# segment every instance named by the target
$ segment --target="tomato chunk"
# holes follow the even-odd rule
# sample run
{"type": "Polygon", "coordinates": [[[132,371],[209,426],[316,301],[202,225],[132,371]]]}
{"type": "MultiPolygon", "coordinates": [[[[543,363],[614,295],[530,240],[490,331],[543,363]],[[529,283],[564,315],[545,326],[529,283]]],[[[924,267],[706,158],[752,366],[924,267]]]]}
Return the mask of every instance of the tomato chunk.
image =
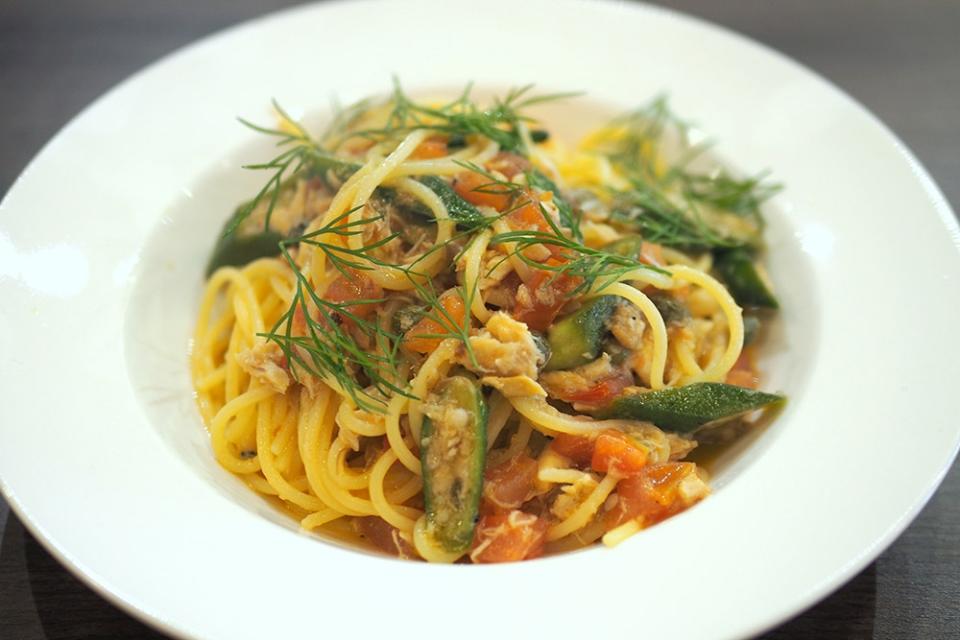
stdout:
{"type": "Polygon", "coordinates": [[[596,439],[593,454],[591,460],[591,467],[598,472],[607,473],[613,473],[624,477],[639,474],[647,463],[647,451],[627,435],[619,431],[613,430],[607,430],[600,433],[596,439]]]}
{"type": "Polygon", "coordinates": [[[514,197],[514,192],[507,187],[494,183],[488,176],[472,171],[467,171],[457,174],[454,178],[452,184],[455,191],[466,201],[479,206],[488,206],[502,212],[508,209],[514,197]]]}
{"type": "MultiPolygon", "coordinates": [[[[382,288],[361,272],[356,270],[348,270],[347,274],[342,274],[332,281],[328,287],[323,297],[327,301],[338,304],[356,300],[375,300],[380,298],[383,293],[382,288]]],[[[346,305],[345,310],[359,318],[366,318],[376,312],[376,303],[367,303],[346,305]]]]}
{"type": "Polygon", "coordinates": [[[617,370],[611,375],[601,379],[588,388],[556,394],[555,397],[569,403],[577,403],[596,406],[605,406],[620,394],[624,389],[633,384],[633,377],[628,371],[617,370]]]}
{"type": "Polygon", "coordinates": [[[535,492],[534,486],[538,469],[537,461],[524,454],[520,454],[502,463],[489,469],[485,473],[483,494],[484,510],[488,512],[516,509],[533,496],[535,492]]]}
{"type": "Polygon", "coordinates": [[[442,157],[448,155],[447,141],[444,137],[438,136],[432,136],[422,141],[412,154],[412,158],[423,159],[430,159],[442,157]]]}
{"type": "Polygon", "coordinates": [[[353,525],[357,532],[372,543],[377,548],[391,555],[403,558],[413,559],[419,557],[412,545],[402,538],[398,529],[394,527],[379,517],[373,516],[369,517],[358,517],[353,519],[353,525]]]}
{"type": "Polygon", "coordinates": [[[451,333],[451,322],[459,326],[463,323],[466,316],[466,310],[464,302],[459,292],[455,289],[450,289],[442,294],[439,299],[440,304],[446,312],[449,317],[445,316],[435,309],[431,312],[434,317],[423,317],[406,332],[403,344],[408,350],[420,353],[430,353],[439,346],[443,339],[438,337],[430,337],[451,333]]]}
{"type": "Polygon", "coordinates": [[[754,364],[752,349],[748,347],[744,349],[725,378],[725,382],[733,385],[755,389],[759,388],[759,377],[754,364]]]}
{"type": "Polygon", "coordinates": [[[555,437],[550,446],[557,453],[569,459],[578,466],[582,467],[590,464],[593,455],[594,445],[594,440],[589,438],[561,433],[555,437]]]}
{"type": "MultiPolygon", "coordinates": [[[[548,270],[537,270],[532,277],[518,288],[516,305],[512,313],[516,319],[527,324],[529,328],[539,331],[545,331],[556,317],[568,299],[570,293],[582,284],[582,279],[565,273],[548,270]]],[[[557,266],[562,263],[557,258],[549,258],[546,263],[552,266],[557,266]]]]}
{"type": "Polygon", "coordinates": [[[650,526],[682,511],[688,506],[680,498],[678,489],[681,482],[696,470],[696,464],[688,462],[668,462],[645,466],[639,474],[624,479],[619,482],[616,489],[617,501],[613,509],[606,514],[605,523],[608,529],[635,518],[642,517],[644,521],[644,526],[650,526]]]}
{"type": "Polygon", "coordinates": [[[640,253],[638,257],[641,262],[655,266],[664,266],[665,264],[664,258],[662,252],[662,246],[658,244],[645,241],[642,241],[640,253]]]}
{"type": "Polygon", "coordinates": [[[508,512],[482,516],[477,526],[470,558],[474,563],[492,563],[517,561],[533,558],[542,554],[549,522],[545,519],[517,510],[513,510],[508,512]]]}

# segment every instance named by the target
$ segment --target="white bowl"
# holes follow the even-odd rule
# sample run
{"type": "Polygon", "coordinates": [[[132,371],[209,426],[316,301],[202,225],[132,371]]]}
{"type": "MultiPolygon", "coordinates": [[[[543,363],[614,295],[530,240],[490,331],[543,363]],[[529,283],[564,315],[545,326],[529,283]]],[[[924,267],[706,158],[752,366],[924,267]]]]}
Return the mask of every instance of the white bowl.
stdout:
{"type": "MultiPolygon", "coordinates": [[[[665,11],[622,4],[492,0],[479,5],[435,1],[334,3],[288,11],[228,30],[174,54],[120,85],[78,116],[33,160],[0,206],[0,354],[0,473],[4,495],[27,526],[66,565],[119,606],[176,636],[231,639],[350,633],[487,638],[532,626],[546,638],[669,634],[673,638],[738,637],[762,631],[815,602],[864,567],[902,531],[937,486],[960,445],[952,400],[960,365],[954,332],[960,300],[960,232],[950,209],[921,166],[881,123],[836,88],[786,58],[726,31],[665,11]],[[629,108],[666,89],[676,109],[720,141],[718,153],[743,172],[772,168],[787,188],[769,206],[770,269],[783,301],[780,327],[764,362],[770,386],[790,394],[782,416],[720,466],[710,500],[609,550],[598,548],[527,563],[493,566],[429,566],[363,554],[304,533],[216,465],[191,395],[186,353],[207,250],[233,204],[249,195],[261,177],[236,168],[268,148],[233,118],[268,121],[271,96],[295,113],[318,113],[334,94],[345,102],[384,90],[395,72],[411,90],[451,90],[470,80],[486,88],[535,82],[542,91],[582,89],[605,108],[629,108]]],[[[553,114],[569,121],[577,106],[553,114]]]]}

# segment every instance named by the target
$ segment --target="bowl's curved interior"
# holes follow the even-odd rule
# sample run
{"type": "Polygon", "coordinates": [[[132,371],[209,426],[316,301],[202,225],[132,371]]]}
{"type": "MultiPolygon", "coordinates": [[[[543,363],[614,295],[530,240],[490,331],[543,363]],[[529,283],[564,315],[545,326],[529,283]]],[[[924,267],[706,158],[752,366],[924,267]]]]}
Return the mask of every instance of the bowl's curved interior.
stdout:
{"type": "Polygon", "coordinates": [[[876,119],[828,83],[780,55],[723,30],[658,9],[617,3],[488,0],[484,8],[435,0],[408,2],[336,2],[295,9],[221,33],[160,62],[106,95],[66,127],[26,169],[0,205],[0,389],[0,488],[23,521],[61,560],[114,602],[173,633],[198,637],[259,638],[308,632],[355,633],[360,620],[369,635],[394,635],[429,594],[435,628],[462,630],[463,639],[489,637],[488,625],[464,625],[493,597],[501,628],[526,628],[535,615],[542,633],[559,636],[666,634],[677,639],[752,635],[813,603],[865,565],[900,533],[936,487],[960,444],[952,403],[960,370],[954,321],[960,304],[960,233],[949,207],[920,165],[876,119]],[[334,91],[348,102],[382,89],[396,72],[410,89],[453,88],[470,79],[487,88],[535,81],[541,90],[585,89],[600,105],[620,111],[666,88],[676,109],[719,140],[717,153],[747,175],[770,167],[787,188],[769,206],[768,264],[783,301],[782,325],[766,350],[767,387],[786,391],[792,399],[772,426],[719,466],[714,497],[610,550],[559,555],[528,565],[441,567],[380,559],[317,543],[216,466],[190,394],[186,353],[208,248],[232,206],[255,190],[259,178],[236,167],[269,155],[268,143],[253,140],[232,118],[265,121],[271,96],[295,113],[321,105],[334,91]],[[582,612],[618,611],[617,616],[549,615],[574,601],[582,612]]]}
{"type": "MultiPolygon", "coordinates": [[[[264,173],[239,168],[244,165],[263,161],[276,151],[271,140],[251,135],[248,143],[229,153],[174,198],[150,236],[141,257],[126,315],[125,348],[129,377],[150,424],[187,466],[226,497],[256,514],[289,529],[299,531],[298,523],[256,494],[216,463],[196,405],[188,368],[188,356],[203,280],[203,272],[211,247],[230,213],[259,189],[266,177],[264,173]]],[[[779,211],[776,198],[766,204],[768,253],[766,258],[773,281],[780,284],[778,294],[782,299],[782,309],[766,327],[761,358],[765,387],[788,394],[791,406],[801,403],[806,380],[812,370],[817,350],[816,318],[805,321],[803,310],[816,307],[816,295],[808,259],[797,241],[797,231],[789,219],[779,211]]],[[[583,98],[572,98],[532,111],[542,124],[567,144],[573,144],[582,136],[634,105],[616,105],[583,98]]],[[[764,421],[710,460],[709,469],[715,491],[731,483],[779,435],[779,420],[764,421]]],[[[321,110],[310,112],[304,119],[314,131],[320,131],[330,112],[321,110]]],[[[505,91],[480,86],[472,92],[481,103],[505,91]]],[[[445,97],[460,93],[450,87],[418,91],[421,95],[445,97]]],[[[719,158],[704,158],[711,163],[723,161],[719,158]]]]}

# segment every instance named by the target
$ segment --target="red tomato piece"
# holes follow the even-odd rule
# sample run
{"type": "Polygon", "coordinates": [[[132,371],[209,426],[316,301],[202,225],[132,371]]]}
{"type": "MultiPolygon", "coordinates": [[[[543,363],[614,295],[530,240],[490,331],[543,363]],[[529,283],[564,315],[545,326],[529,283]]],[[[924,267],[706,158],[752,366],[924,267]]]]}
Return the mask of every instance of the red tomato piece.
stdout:
{"type": "MultiPolygon", "coordinates": [[[[450,317],[448,318],[441,315],[442,323],[432,317],[423,317],[406,332],[403,344],[408,350],[420,353],[428,353],[433,351],[442,343],[442,338],[430,337],[449,333],[452,327],[450,325],[451,321],[458,325],[462,325],[466,315],[466,309],[463,299],[457,290],[452,289],[443,293],[439,299],[440,304],[450,317]]],[[[432,310],[434,315],[440,314],[438,310],[432,310]]]]}
{"type": "MultiPolygon", "coordinates": [[[[361,272],[350,269],[346,275],[342,274],[332,281],[328,287],[323,297],[327,301],[335,303],[343,303],[355,300],[375,300],[380,298],[383,293],[382,288],[361,272]]],[[[348,312],[362,318],[370,317],[376,310],[376,303],[364,303],[345,306],[348,312]]]]}
{"type": "Polygon", "coordinates": [[[678,488],[681,481],[696,470],[696,464],[688,462],[669,462],[647,466],[637,475],[623,479],[617,485],[616,494],[618,498],[614,508],[606,514],[605,523],[609,530],[622,523],[638,517],[643,517],[645,526],[650,526],[682,511],[686,508],[678,494],[678,488]]]}
{"type": "Polygon", "coordinates": [[[569,434],[560,434],[555,437],[550,446],[556,453],[569,459],[578,466],[583,467],[590,464],[593,455],[595,440],[589,438],[577,436],[569,434]]]}
{"type": "Polygon", "coordinates": [[[607,430],[600,433],[596,439],[593,454],[591,460],[591,467],[598,472],[615,474],[624,477],[635,475],[643,470],[647,462],[647,451],[627,435],[619,431],[613,430],[607,430]]]}
{"type": "Polygon", "coordinates": [[[487,470],[485,474],[483,493],[485,511],[494,512],[500,510],[507,510],[516,509],[532,497],[535,492],[534,484],[536,480],[538,465],[536,460],[524,454],[520,454],[508,460],[487,470]]]}
{"type": "Polygon", "coordinates": [[[516,510],[508,512],[482,516],[477,526],[470,558],[475,563],[492,563],[518,561],[533,558],[542,554],[549,522],[543,518],[516,510]]]}

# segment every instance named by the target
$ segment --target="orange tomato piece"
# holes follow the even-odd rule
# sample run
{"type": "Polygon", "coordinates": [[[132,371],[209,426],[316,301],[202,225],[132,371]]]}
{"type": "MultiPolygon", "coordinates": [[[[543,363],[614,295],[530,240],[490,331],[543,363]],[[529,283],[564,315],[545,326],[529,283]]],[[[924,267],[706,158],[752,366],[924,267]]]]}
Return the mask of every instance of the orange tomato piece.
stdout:
{"type": "Polygon", "coordinates": [[[559,399],[569,403],[578,403],[596,406],[605,406],[621,393],[624,389],[633,384],[633,377],[628,371],[618,370],[610,376],[597,381],[594,385],[586,389],[573,391],[555,396],[559,399]]]}
{"type": "MultiPolygon", "coordinates": [[[[382,296],[382,288],[361,272],[350,269],[346,275],[342,274],[332,281],[323,296],[325,300],[335,303],[343,303],[355,300],[376,300],[382,296]]],[[[362,318],[370,317],[376,310],[376,303],[363,303],[359,304],[346,305],[346,310],[352,314],[362,318]]]]}
{"type": "Polygon", "coordinates": [[[696,470],[696,464],[688,462],[669,462],[646,466],[636,475],[621,480],[617,485],[616,494],[618,498],[613,509],[606,514],[605,523],[608,529],[613,528],[624,522],[639,517],[643,518],[645,526],[650,526],[684,510],[687,506],[679,499],[678,488],[681,481],[696,470]]]}
{"type": "Polygon", "coordinates": [[[615,474],[624,477],[635,475],[643,470],[647,462],[647,452],[644,448],[633,441],[628,435],[616,430],[607,430],[600,433],[596,439],[591,460],[591,467],[598,472],[615,474]]]}
{"type": "Polygon", "coordinates": [[[537,461],[525,454],[520,454],[502,463],[489,469],[485,473],[483,490],[484,510],[488,512],[516,509],[532,497],[535,492],[534,484],[536,480],[538,468],[537,461]]]}
{"type": "Polygon", "coordinates": [[[508,210],[514,195],[505,187],[492,183],[491,179],[481,173],[466,171],[456,175],[452,182],[453,189],[466,201],[479,206],[488,206],[500,211],[508,210]]]}
{"type": "Polygon", "coordinates": [[[452,328],[450,325],[451,321],[457,325],[462,325],[466,315],[466,310],[464,302],[459,292],[455,289],[451,289],[442,294],[439,299],[440,304],[450,317],[448,319],[437,310],[432,310],[432,314],[439,317],[423,317],[405,333],[403,344],[408,350],[419,353],[430,353],[439,346],[443,339],[435,336],[449,333],[452,328]]]}
{"type": "Polygon", "coordinates": [[[658,244],[645,241],[642,241],[639,257],[640,262],[656,266],[662,266],[665,264],[662,252],[662,246],[658,244]]]}
{"type": "Polygon", "coordinates": [[[590,464],[593,454],[595,440],[584,437],[561,433],[557,435],[551,443],[551,447],[556,453],[569,459],[575,464],[582,467],[590,464]]]}
{"type": "Polygon", "coordinates": [[[743,349],[740,355],[727,375],[725,379],[726,383],[747,388],[756,389],[759,387],[759,377],[754,364],[752,348],[748,347],[743,349]]]}
{"type": "MultiPolygon", "coordinates": [[[[518,288],[517,303],[513,311],[514,318],[527,324],[529,328],[539,331],[545,331],[556,317],[568,299],[568,295],[582,283],[582,278],[547,270],[537,270],[532,277],[518,288]]],[[[561,264],[559,260],[550,257],[546,263],[552,266],[561,264]]]]}
{"type": "Polygon", "coordinates": [[[474,563],[492,563],[518,561],[533,558],[542,554],[549,522],[545,519],[517,510],[513,510],[506,513],[486,515],[481,518],[477,526],[470,558],[474,563]]]}
{"type": "Polygon", "coordinates": [[[412,158],[423,159],[430,159],[442,157],[448,155],[447,141],[444,137],[438,136],[432,136],[422,141],[412,154],[412,158]]]}

